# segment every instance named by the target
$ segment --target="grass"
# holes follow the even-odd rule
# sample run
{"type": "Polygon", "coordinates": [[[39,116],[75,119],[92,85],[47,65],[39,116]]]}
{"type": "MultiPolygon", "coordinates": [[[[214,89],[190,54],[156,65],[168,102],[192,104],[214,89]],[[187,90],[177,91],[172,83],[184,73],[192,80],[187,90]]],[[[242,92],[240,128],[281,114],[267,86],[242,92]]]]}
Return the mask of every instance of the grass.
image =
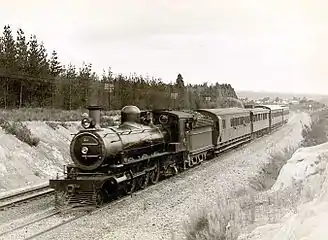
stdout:
{"type": "Polygon", "coordinates": [[[83,112],[84,111],[80,110],[68,111],[55,109],[35,108],[20,108],[22,109],[3,110],[3,108],[0,112],[0,117],[1,117],[8,120],[9,121],[58,121],[62,122],[69,121],[73,121],[80,120],[83,112]]]}
{"type": "MultiPolygon", "coordinates": [[[[14,109],[10,110],[0,109],[0,117],[9,121],[17,121],[21,122],[28,121],[55,121],[59,122],[76,121],[80,121],[84,112],[88,112],[88,110],[84,109],[73,110],[71,111],[57,109],[37,108],[23,108],[19,109],[14,109]]],[[[101,114],[103,116],[113,116],[119,114],[120,110],[114,110],[112,111],[102,111],[101,114]]]]}
{"type": "Polygon", "coordinates": [[[46,121],[45,123],[54,130],[57,130],[58,128],[59,123],[58,122],[54,122],[46,121]]]}
{"type": "Polygon", "coordinates": [[[210,210],[208,209],[199,210],[195,215],[190,217],[189,221],[184,225],[185,235],[187,240],[232,240],[237,239],[244,221],[241,207],[240,202],[237,201],[219,200],[216,207],[210,210]]]}
{"type": "Polygon", "coordinates": [[[46,121],[45,123],[54,130],[56,130],[60,127],[58,126],[61,126],[67,129],[69,128],[70,124],[66,122],[60,122],[46,121]]]}
{"type": "Polygon", "coordinates": [[[5,120],[2,118],[0,118],[0,127],[4,129],[7,132],[5,133],[11,134],[15,136],[20,140],[23,142],[24,142],[31,146],[37,146],[40,141],[40,139],[33,136],[32,135],[30,129],[27,128],[23,123],[18,121],[14,122],[10,122],[5,120]]]}

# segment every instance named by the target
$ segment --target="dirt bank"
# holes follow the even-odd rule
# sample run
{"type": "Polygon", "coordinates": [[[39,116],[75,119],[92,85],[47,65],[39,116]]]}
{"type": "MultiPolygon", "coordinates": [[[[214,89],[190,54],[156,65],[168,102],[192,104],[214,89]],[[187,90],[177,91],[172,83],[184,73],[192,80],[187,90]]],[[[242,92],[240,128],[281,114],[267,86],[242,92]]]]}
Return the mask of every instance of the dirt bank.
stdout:
{"type": "Polygon", "coordinates": [[[40,142],[36,147],[32,147],[25,143],[19,140],[14,136],[10,134],[6,134],[4,130],[0,128],[0,193],[20,188],[25,188],[29,186],[43,183],[48,181],[48,178],[55,177],[57,173],[62,171],[62,166],[70,162],[69,151],[69,144],[72,137],[71,133],[77,133],[80,123],[78,122],[69,122],[65,124],[65,127],[60,124],[56,124],[56,130],[45,122],[35,121],[31,122],[23,122],[31,131],[32,135],[39,138],[40,142]]]}

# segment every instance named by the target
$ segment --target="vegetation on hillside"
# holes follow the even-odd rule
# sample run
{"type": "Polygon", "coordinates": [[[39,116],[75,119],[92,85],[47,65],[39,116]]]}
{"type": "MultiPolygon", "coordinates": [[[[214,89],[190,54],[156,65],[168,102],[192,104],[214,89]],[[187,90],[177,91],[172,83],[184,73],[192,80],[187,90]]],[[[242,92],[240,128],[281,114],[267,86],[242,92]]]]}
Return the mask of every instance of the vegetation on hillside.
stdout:
{"type": "Polygon", "coordinates": [[[33,136],[31,133],[30,129],[27,128],[22,122],[18,121],[8,121],[2,118],[0,118],[0,126],[5,132],[13,135],[17,138],[23,142],[24,142],[31,146],[37,146],[40,141],[40,139],[33,136]]]}
{"type": "Polygon", "coordinates": [[[311,122],[310,126],[304,125],[302,132],[303,140],[301,144],[302,147],[309,147],[324,143],[328,141],[328,136],[327,138],[328,130],[328,110],[326,109],[324,110],[318,111],[311,113],[311,122]]]}
{"type": "Polygon", "coordinates": [[[93,70],[91,63],[85,63],[79,68],[71,64],[65,66],[60,63],[57,52],[53,50],[49,56],[45,46],[34,34],[27,39],[22,29],[18,29],[16,37],[8,24],[4,29],[2,36],[0,34],[0,108],[32,107],[43,107],[70,110],[86,107],[90,102],[90,98],[96,98],[97,103],[108,109],[121,109],[123,105],[133,104],[138,106],[142,109],[163,108],[181,108],[218,107],[235,106],[236,102],[232,100],[237,97],[233,88],[228,84],[218,84],[210,85],[206,83],[198,85],[186,85],[180,73],[169,85],[158,78],[140,76],[135,73],[125,77],[121,74],[114,74],[110,68],[99,77],[93,70]]]}

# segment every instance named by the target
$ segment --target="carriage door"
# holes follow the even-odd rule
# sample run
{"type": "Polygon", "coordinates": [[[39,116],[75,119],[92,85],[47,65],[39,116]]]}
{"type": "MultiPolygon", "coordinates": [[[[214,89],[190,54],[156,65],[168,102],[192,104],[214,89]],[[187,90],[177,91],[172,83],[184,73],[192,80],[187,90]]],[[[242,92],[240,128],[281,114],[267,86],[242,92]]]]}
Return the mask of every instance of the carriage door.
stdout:
{"type": "Polygon", "coordinates": [[[271,132],[272,128],[272,124],[273,120],[272,122],[273,118],[273,114],[271,109],[270,108],[269,115],[269,129],[271,132]]]}
{"type": "Polygon", "coordinates": [[[254,120],[253,115],[254,117],[253,112],[250,112],[250,119],[251,131],[252,135],[254,131],[254,124],[253,126],[254,123],[253,118],[254,120]]]}
{"type": "Polygon", "coordinates": [[[222,125],[223,126],[222,122],[222,118],[220,117],[218,117],[218,121],[216,121],[216,127],[218,134],[218,139],[217,137],[218,144],[220,141],[221,143],[224,138],[223,133],[223,129],[222,125]]]}

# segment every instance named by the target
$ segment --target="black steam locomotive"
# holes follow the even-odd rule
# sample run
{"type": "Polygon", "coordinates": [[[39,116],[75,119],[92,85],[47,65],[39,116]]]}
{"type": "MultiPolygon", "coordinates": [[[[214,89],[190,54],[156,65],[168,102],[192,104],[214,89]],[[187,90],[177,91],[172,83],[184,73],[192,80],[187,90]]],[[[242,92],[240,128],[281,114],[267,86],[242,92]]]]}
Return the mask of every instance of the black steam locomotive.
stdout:
{"type": "MultiPolygon", "coordinates": [[[[50,180],[50,187],[55,189],[56,194],[63,193],[65,203],[93,205],[97,206],[102,204],[104,200],[114,197],[121,193],[129,194],[138,189],[144,189],[147,185],[157,183],[161,177],[171,176],[199,164],[203,161],[223,151],[246,142],[259,135],[270,132],[272,128],[280,126],[288,120],[289,113],[288,108],[281,106],[258,106],[252,109],[233,108],[221,109],[204,109],[193,111],[181,111],[163,110],[141,111],[136,106],[125,106],[121,112],[121,124],[117,127],[100,128],[100,107],[92,105],[89,109],[89,117],[82,119],[82,125],[84,129],[78,132],[71,141],[70,152],[74,164],[65,167],[64,178],[50,180]]],[[[57,205],[61,203],[56,196],[57,205]]]]}

